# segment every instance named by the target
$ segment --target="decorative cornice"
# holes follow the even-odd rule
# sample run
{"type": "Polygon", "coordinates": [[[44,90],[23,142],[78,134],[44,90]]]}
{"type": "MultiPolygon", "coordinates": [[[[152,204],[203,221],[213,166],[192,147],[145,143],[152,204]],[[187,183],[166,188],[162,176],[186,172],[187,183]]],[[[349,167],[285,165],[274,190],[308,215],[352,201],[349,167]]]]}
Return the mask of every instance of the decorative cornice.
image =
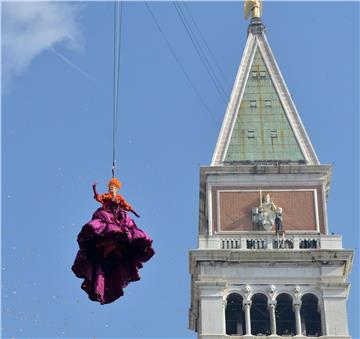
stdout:
{"type": "Polygon", "coordinates": [[[194,250],[190,251],[190,272],[193,274],[197,274],[196,266],[198,262],[206,262],[210,261],[217,262],[224,262],[245,263],[249,264],[253,263],[260,264],[260,263],[283,264],[299,263],[323,266],[328,264],[330,260],[332,265],[344,265],[344,270],[343,274],[345,277],[350,273],[352,265],[354,251],[350,250],[323,250],[311,250],[307,251],[295,250],[290,251],[265,250],[260,252],[231,250],[194,250]]]}
{"type": "Polygon", "coordinates": [[[204,166],[200,167],[200,171],[201,179],[205,179],[206,175],[229,174],[318,174],[325,175],[327,178],[331,176],[332,165],[328,164],[322,165],[307,165],[285,164],[280,164],[276,165],[272,164],[255,164],[236,164],[229,166],[204,166]]]}

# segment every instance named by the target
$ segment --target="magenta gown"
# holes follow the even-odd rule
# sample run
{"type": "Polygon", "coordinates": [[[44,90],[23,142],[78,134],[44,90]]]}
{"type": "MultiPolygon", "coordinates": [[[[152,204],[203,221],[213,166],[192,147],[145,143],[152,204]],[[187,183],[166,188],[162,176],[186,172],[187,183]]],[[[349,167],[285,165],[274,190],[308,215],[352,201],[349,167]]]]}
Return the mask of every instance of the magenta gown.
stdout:
{"type": "Polygon", "coordinates": [[[149,260],[154,254],[151,238],[143,231],[137,227],[134,221],[129,217],[127,213],[116,206],[112,206],[112,208],[100,208],[92,215],[92,220],[83,226],[79,234],[77,239],[79,246],[79,250],[75,259],[72,269],[77,277],[84,279],[81,288],[88,294],[90,299],[105,304],[110,303],[117,299],[123,295],[123,290],[130,282],[140,280],[138,270],[143,267],[143,263],[149,260]]]}

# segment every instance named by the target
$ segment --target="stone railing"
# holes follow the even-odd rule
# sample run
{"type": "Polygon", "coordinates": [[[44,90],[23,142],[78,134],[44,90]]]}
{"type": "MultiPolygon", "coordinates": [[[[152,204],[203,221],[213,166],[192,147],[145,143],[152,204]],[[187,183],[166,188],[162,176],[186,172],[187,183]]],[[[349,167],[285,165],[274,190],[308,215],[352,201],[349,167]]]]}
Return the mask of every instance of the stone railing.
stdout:
{"type": "Polygon", "coordinates": [[[240,243],[240,239],[237,239],[231,238],[229,239],[221,239],[221,248],[224,249],[237,249],[241,248],[240,243]]]}
{"type": "Polygon", "coordinates": [[[342,240],[340,235],[311,235],[291,234],[283,236],[278,236],[274,234],[249,235],[247,234],[217,234],[207,237],[201,236],[199,239],[199,248],[208,249],[223,249],[246,250],[298,250],[331,249],[342,249],[342,240]]]}

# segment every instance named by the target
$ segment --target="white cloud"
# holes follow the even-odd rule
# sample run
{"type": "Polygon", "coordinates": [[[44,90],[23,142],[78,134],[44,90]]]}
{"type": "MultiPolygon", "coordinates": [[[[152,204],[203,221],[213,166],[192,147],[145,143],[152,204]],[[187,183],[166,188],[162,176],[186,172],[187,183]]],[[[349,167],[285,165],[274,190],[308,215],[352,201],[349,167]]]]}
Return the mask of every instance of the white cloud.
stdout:
{"type": "Polygon", "coordinates": [[[2,67],[3,85],[8,85],[10,80],[15,76],[24,72],[29,66],[34,58],[43,52],[52,48],[61,43],[65,44],[72,49],[77,49],[81,48],[82,42],[78,18],[81,6],[73,3],[55,2],[3,2],[2,15],[3,26],[2,29],[2,67]]]}

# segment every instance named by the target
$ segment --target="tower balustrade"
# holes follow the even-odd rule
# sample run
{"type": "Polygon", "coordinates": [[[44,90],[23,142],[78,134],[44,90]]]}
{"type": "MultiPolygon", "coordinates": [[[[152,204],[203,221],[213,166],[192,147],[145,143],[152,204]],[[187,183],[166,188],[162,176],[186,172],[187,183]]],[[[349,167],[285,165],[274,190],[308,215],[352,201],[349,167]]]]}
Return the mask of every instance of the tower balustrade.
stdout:
{"type": "Polygon", "coordinates": [[[300,234],[294,235],[288,235],[281,237],[275,234],[258,235],[252,234],[237,234],[227,235],[220,234],[207,237],[199,237],[199,249],[222,249],[245,250],[292,250],[337,249],[342,249],[342,237],[339,235],[312,235],[314,236],[300,234]]]}

